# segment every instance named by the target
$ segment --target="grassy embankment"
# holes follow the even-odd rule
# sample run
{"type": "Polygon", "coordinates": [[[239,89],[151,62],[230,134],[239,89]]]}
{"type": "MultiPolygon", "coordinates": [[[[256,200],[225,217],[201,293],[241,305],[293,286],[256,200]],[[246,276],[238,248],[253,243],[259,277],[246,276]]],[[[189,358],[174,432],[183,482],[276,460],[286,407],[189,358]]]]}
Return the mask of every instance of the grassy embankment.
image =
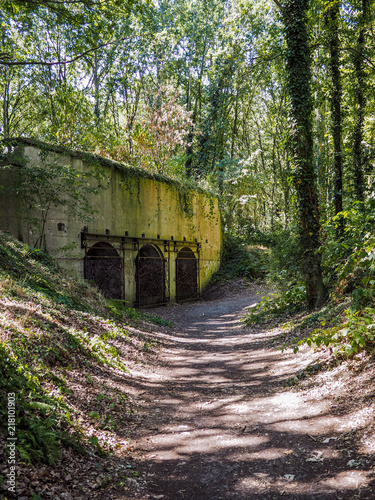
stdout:
{"type": "Polygon", "coordinates": [[[58,463],[63,449],[74,449],[76,453],[104,455],[120,445],[113,431],[118,427],[124,429],[134,413],[131,397],[109,381],[129,376],[128,367],[148,360],[155,340],[130,326],[140,320],[159,320],[110,303],[96,290],[83,281],[74,280],[59,268],[52,258],[19,242],[7,234],[0,232],[0,416],[3,439],[9,437],[8,420],[8,393],[15,393],[17,452],[18,460],[27,463],[41,462],[52,465],[58,463]]]}

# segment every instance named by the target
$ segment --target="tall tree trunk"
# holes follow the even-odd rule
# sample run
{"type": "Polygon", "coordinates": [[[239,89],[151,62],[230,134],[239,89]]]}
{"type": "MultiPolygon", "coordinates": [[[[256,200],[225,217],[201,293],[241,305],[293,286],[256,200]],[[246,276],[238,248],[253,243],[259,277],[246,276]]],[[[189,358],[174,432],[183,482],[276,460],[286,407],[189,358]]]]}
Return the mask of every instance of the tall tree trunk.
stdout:
{"type": "Polygon", "coordinates": [[[235,142],[237,134],[238,124],[237,126],[238,118],[239,99],[238,94],[238,86],[236,89],[235,102],[234,113],[233,128],[232,126],[231,142],[231,153],[230,155],[232,159],[234,156],[234,152],[235,142]]]}
{"type": "Polygon", "coordinates": [[[198,81],[198,87],[195,99],[194,111],[192,117],[192,121],[194,125],[191,127],[188,136],[188,145],[186,150],[186,154],[187,158],[185,164],[186,171],[187,177],[192,177],[194,172],[196,178],[202,173],[200,168],[200,164],[193,166],[193,150],[194,126],[197,122],[198,110],[200,113],[201,107],[202,94],[201,89],[201,83],[203,76],[206,52],[207,43],[207,39],[205,36],[204,42],[200,66],[198,81]]]}
{"type": "Polygon", "coordinates": [[[359,202],[364,200],[364,162],[362,145],[363,137],[364,105],[364,85],[365,81],[364,60],[365,36],[365,23],[367,16],[367,12],[368,0],[362,0],[362,7],[359,22],[359,32],[357,45],[353,60],[356,78],[356,121],[354,131],[353,156],[354,164],[354,186],[356,198],[359,202]]]}
{"type": "Polygon", "coordinates": [[[100,113],[100,94],[98,68],[98,58],[97,51],[95,51],[94,54],[94,67],[93,72],[94,94],[95,102],[94,106],[95,124],[97,129],[99,127],[100,113]]]}
{"type": "Polygon", "coordinates": [[[4,82],[3,101],[2,105],[3,109],[3,129],[4,139],[5,139],[9,138],[10,134],[9,113],[9,102],[10,80],[7,69],[5,71],[4,82]]]}
{"type": "Polygon", "coordinates": [[[294,156],[294,167],[293,176],[298,202],[298,212],[299,238],[303,261],[303,270],[306,286],[308,308],[312,309],[320,305],[326,297],[326,290],[322,279],[321,266],[321,256],[317,251],[320,245],[320,233],[319,210],[315,176],[313,162],[312,111],[310,58],[306,20],[306,15],[308,0],[286,0],[283,7],[283,14],[286,31],[287,57],[287,72],[292,120],[292,140],[294,156]]]}
{"type": "MultiPolygon", "coordinates": [[[[334,146],[334,205],[335,215],[343,211],[343,202],[342,155],[342,127],[341,112],[342,90],[340,72],[340,48],[338,27],[340,3],[339,0],[333,2],[329,2],[327,6],[326,17],[326,25],[328,33],[330,56],[329,65],[331,74],[332,86],[330,103],[331,109],[332,119],[331,123],[334,146]]],[[[337,228],[337,237],[342,238],[344,230],[344,220],[341,216],[337,228]]]]}

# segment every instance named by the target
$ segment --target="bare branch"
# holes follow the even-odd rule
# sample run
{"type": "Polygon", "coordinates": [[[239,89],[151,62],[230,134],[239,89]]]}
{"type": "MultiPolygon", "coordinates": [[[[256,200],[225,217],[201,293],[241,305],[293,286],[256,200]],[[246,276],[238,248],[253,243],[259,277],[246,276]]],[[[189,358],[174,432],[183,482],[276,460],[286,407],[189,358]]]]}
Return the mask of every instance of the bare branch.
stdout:
{"type": "Polygon", "coordinates": [[[63,5],[68,4],[83,4],[87,6],[95,6],[101,3],[104,3],[104,0],[103,1],[99,0],[99,3],[94,0],[60,0],[23,0],[23,3],[32,7],[45,6],[49,7],[47,6],[50,4],[59,4],[63,5]]]}
{"type": "MultiPolygon", "coordinates": [[[[356,48],[352,47],[344,47],[340,50],[354,53],[358,55],[359,53],[359,52],[356,48]]],[[[375,63],[374,63],[366,56],[362,55],[364,61],[366,61],[371,67],[375,68],[375,63]]]]}
{"type": "Polygon", "coordinates": [[[71,59],[62,61],[50,61],[52,62],[44,61],[33,60],[25,61],[16,61],[8,60],[11,56],[7,53],[0,53],[0,65],[9,66],[19,66],[36,65],[43,66],[66,65],[72,63],[80,59],[88,54],[97,50],[101,48],[121,42],[129,40],[129,37],[125,37],[120,39],[104,43],[90,49],[76,56],[71,59]]]}
{"type": "Polygon", "coordinates": [[[283,15],[284,13],[284,8],[280,1],[278,0],[273,0],[274,2],[277,6],[281,12],[283,15]]]}

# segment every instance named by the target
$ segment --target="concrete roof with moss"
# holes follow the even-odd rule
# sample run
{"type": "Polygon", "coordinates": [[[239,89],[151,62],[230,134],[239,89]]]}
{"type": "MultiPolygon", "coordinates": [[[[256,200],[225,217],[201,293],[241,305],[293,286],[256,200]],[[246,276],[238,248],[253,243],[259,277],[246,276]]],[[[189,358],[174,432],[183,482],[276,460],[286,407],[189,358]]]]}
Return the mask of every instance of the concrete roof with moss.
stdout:
{"type": "MultiPolygon", "coordinates": [[[[15,138],[3,139],[0,143],[3,147],[31,146],[43,150],[57,153],[63,155],[67,155],[72,158],[79,159],[93,166],[97,165],[120,171],[121,172],[132,177],[146,178],[168,184],[183,192],[190,191],[195,191],[218,198],[216,194],[197,185],[194,181],[190,180],[181,181],[164,175],[152,172],[148,170],[130,166],[98,155],[82,151],[76,150],[60,145],[56,145],[43,142],[36,139],[23,137],[17,137],[15,138]]],[[[1,154],[0,166],[6,164],[7,159],[11,158],[11,153],[1,154]]]]}

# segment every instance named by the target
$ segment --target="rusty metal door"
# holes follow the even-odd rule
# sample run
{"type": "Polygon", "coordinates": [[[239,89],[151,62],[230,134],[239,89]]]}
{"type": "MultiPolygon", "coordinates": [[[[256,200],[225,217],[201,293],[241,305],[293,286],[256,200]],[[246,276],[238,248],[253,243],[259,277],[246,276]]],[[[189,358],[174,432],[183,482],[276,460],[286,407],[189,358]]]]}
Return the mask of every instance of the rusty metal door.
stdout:
{"type": "Polygon", "coordinates": [[[198,287],[198,261],[193,251],[188,247],[183,247],[179,252],[176,261],[176,301],[181,302],[192,300],[196,300],[199,296],[198,287]]]}
{"type": "Polygon", "coordinates": [[[140,249],[136,258],[136,299],[138,306],[146,306],[164,304],[166,301],[166,291],[165,287],[166,279],[165,260],[157,246],[149,244],[145,244],[140,249]]]}
{"type": "Polygon", "coordinates": [[[106,242],[98,242],[88,249],[84,261],[84,278],[93,282],[101,291],[106,298],[123,299],[123,260],[118,254],[115,248],[110,244],[106,242]]]}

